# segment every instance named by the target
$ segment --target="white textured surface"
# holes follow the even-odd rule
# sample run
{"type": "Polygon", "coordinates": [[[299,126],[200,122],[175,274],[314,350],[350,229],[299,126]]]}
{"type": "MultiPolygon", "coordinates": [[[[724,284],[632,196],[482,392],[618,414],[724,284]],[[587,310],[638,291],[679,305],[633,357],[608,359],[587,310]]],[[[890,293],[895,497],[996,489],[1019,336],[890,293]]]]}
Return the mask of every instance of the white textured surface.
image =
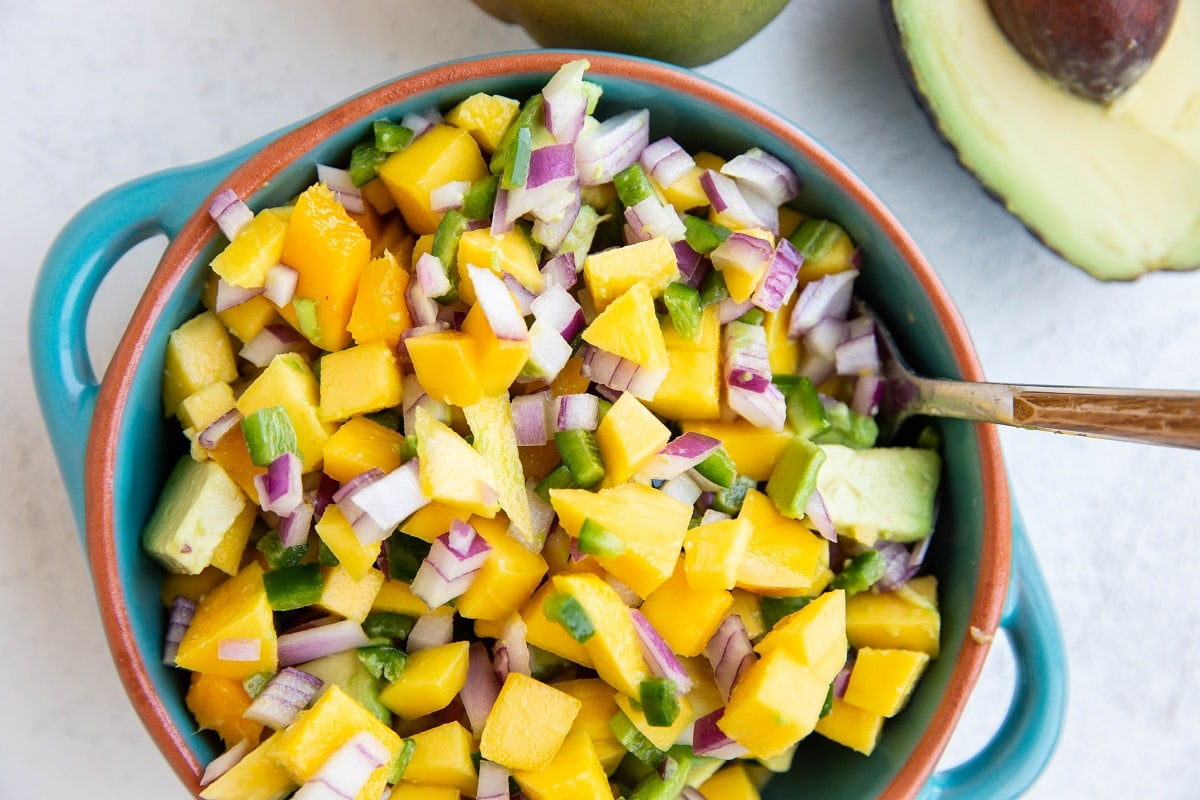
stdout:
{"type": "MultiPolygon", "coordinates": [[[[166,799],[186,796],[130,710],[108,655],[89,582],[33,396],[27,353],[28,300],[36,270],[55,233],[81,205],[108,188],[151,171],[206,159],[412,68],[464,55],[530,46],[523,32],[493,22],[464,0],[370,2],[73,0],[0,1],[0,149],[7,154],[1,268],[11,309],[1,316],[0,417],[9,422],[9,443],[0,450],[0,496],[4,504],[0,566],[0,628],[8,643],[0,663],[0,798],[57,800],[85,793],[96,800],[166,799]]],[[[891,57],[874,0],[798,0],[749,46],[702,70],[794,119],[854,166],[913,231],[959,304],[992,380],[1200,389],[1200,274],[1157,275],[1131,285],[1100,285],[1050,255],[955,165],[911,100],[891,57]]],[[[1002,436],[1014,487],[1060,615],[1070,664],[1069,710],[1057,754],[1028,797],[1193,797],[1200,793],[1200,692],[1195,677],[1200,657],[1200,549],[1195,545],[1200,454],[1007,431],[1002,436]]],[[[88,331],[95,359],[103,365],[162,246],[139,246],[101,293],[88,331]]],[[[1012,661],[997,649],[948,756],[962,759],[987,738],[1006,704],[1012,661]]]]}

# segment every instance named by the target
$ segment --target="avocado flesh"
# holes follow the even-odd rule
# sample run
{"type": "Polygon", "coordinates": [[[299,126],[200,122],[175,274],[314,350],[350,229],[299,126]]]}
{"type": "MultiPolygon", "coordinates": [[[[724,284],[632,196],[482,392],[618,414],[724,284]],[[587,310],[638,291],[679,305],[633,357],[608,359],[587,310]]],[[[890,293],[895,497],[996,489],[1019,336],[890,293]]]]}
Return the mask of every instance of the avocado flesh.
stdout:
{"type": "Polygon", "coordinates": [[[833,444],[820,446],[826,457],[817,476],[817,486],[836,531],[869,546],[879,539],[901,542],[911,542],[928,536],[933,528],[935,499],[941,476],[941,459],[936,451],[919,448],[894,447],[860,450],[833,444]]]}
{"type": "Polygon", "coordinates": [[[142,540],[145,550],[170,572],[181,574],[197,574],[210,564],[216,549],[245,506],[246,500],[237,485],[219,465],[211,461],[198,462],[185,455],[176,463],[161,493],[154,511],[143,532],[142,540]]]}
{"type": "Polygon", "coordinates": [[[1103,280],[1129,280],[1153,270],[1186,270],[1200,267],[1200,47],[1200,0],[1181,0],[1173,28],[1154,62],[1138,82],[1108,107],[1077,97],[1048,80],[1027,64],[1004,36],[984,0],[932,3],[921,0],[885,0],[893,16],[898,42],[920,101],[966,168],[1038,237],[1070,262],[1103,280]]]}

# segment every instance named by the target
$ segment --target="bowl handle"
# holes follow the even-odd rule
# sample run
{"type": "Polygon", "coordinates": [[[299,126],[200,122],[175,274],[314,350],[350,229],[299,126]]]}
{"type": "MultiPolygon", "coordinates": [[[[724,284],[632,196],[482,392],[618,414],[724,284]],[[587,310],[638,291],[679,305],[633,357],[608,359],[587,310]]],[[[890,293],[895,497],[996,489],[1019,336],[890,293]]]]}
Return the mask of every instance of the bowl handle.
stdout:
{"type": "Polygon", "coordinates": [[[1001,800],[1018,797],[1033,784],[1053,754],[1063,722],[1067,688],[1066,667],[1062,637],[1047,588],[1017,509],[1013,508],[1012,565],[1011,581],[1001,624],[1009,636],[1016,666],[1016,683],[1012,703],[997,733],[982,750],[966,762],[934,774],[920,795],[921,800],[1001,800]]]}
{"type": "Polygon", "coordinates": [[[173,238],[202,201],[225,176],[261,146],[261,140],[204,163],[159,172],[113,188],[90,202],[69,221],[51,246],[43,262],[32,296],[29,333],[31,365],[39,404],[63,478],[79,535],[84,543],[84,469],[88,435],[99,385],[87,350],[86,325],[89,311],[102,281],[124,255],[137,244],[159,233],[173,238]]]}

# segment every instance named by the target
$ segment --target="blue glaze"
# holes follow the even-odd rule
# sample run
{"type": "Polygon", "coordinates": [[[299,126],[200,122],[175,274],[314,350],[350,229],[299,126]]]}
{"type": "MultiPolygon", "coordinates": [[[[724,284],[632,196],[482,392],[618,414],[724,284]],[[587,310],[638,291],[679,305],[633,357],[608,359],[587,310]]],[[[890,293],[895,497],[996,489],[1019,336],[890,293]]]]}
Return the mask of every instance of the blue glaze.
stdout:
{"type": "MultiPolygon", "coordinates": [[[[34,294],[30,341],[38,397],[82,534],[84,447],[97,392],[84,337],[87,313],[100,282],[126,250],[157,232],[173,237],[206,195],[232,170],[272,139],[274,134],[205,164],[156,174],[118,188],[93,201],[68,224],[46,257],[34,294]]],[[[874,755],[866,758],[814,736],[799,749],[792,772],[773,779],[764,798],[865,798],[877,796],[909,758],[946,688],[956,655],[968,635],[968,613],[974,598],[982,542],[970,533],[982,528],[982,478],[971,465],[979,463],[980,445],[972,423],[938,421],[947,461],[941,517],[927,563],[938,577],[942,615],[942,657],[931,664],[905,711],[889,722],[874,755]]],[[[784,159],[798,172],[804,188],[795,206],[840,221],[865,254],[861,292],[881,314],[915,368],[929,374],[959,378],[951,346],[916,278],[908,271],[903,258],[843,189],[780,141],[702,99],[672,94],[629,78],[592,75],[605,88],[598,115],[633,106],[651,110],[652,136],[671,135],[687,149],[708,149],[729,156],[758,145],[784,159]]],[[[197,258],[153,325],[146,356],[133,370],[130,406],[123,411],[119,434],[123,442],[112,477],[117,560],[134,636],[147,671],[175,723],[202,763],[219,754],[215,740],[197,734],[182,701],[185,676],[158,663],[165,618],[158,600],[161,573],[139,548],[139,534],[172,461],[186,451],[176,424],[163,421],[160,406],[162,357],[168,333],[196,312],[208,263],[225,241],[216,235],[197,258]]],[[[971,762],[932,776],[921,798],[989,798],[1015,796],[1031,784],[1050,757],[1062,722],[1066,668],[1053,607],[1019,523],[1013,536],[1013,570],[1003,625],[1011,637],[1020,672],[1012,710],[992,742],[971,762]]],[[[284,203],[315,180],[315,163],[345,163],[352,146],[367,135],[372,118],[398,116],[434,105],[444,109],[471,93],[485,91],[522,97],[541,88],[547,73],[515,73],[439,86],[351,122],[281,172],[248,201],[255,210],[284,203]]]]}

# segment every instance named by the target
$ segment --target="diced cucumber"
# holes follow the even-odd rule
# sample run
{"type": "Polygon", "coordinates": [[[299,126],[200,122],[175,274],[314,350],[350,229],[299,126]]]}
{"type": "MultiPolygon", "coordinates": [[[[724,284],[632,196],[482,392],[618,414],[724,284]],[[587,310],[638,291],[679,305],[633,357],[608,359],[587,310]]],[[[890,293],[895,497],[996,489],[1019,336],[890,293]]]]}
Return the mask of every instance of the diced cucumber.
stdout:
{"type": "Polygon", "coordinates": [[[572,478],[578,486],[590,490],[601,481],[606,473],[600,451],[598,441],[593,431],[578,429],[565,430],[554,433],[555,443],[572,478]]]}
{"type": "Polygon", "coordinates": [[[323,577],[320,564],[315,563],[304,563],[268,571],[263,574],[263,582],[270,607],[276,611],[286,611],[307,607],[319,601],[323,590],[323,577]]]}
{"type": "Polygon", "coordinates": [[[252,462],[255,466],[267,467],[279,456],[286,452],[291,452],[300,457],[295,430],[284,406],[273,406],[259,409],[243,418],[241,426],[252,462]]]}
{"type": "Polygon", "coordinates": [[[556,591],[550,594],[543,603],[543,612],[547,619],[562,626],[576,642],[582,644],[590,639],[595,633],[594,624],[581,604],[570,594],[556,591]]]}

